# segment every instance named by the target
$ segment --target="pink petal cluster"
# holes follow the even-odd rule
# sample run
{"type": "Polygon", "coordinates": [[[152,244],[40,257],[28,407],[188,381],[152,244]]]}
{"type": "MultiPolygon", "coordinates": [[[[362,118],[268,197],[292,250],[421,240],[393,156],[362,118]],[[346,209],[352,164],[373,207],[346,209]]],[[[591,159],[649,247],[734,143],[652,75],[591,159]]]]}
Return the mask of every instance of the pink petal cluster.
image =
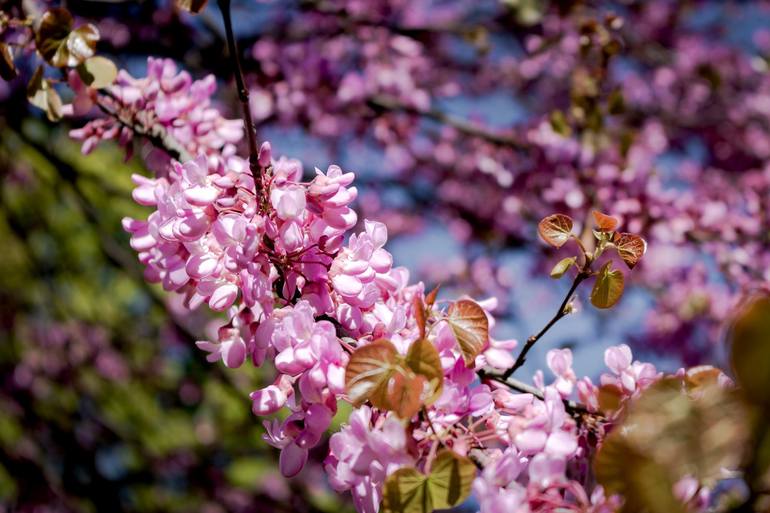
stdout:
{"type": "MultiPolygon", "coordinates": [[[[196,81],[185,71],[178,71],[175,63],[170,59],[150,58],[147,62],[147,76],[136,79],[124,70],[120,70],[115,83],[107,89],[108,95],[100,99],[103,103],[102,107],[113,112],[115,116],[103,117],[92,120],[83,127],[70,131],[70,136],[83,142],[82,150],[84,154],[90,153],[101,140],[116,140],[130,152],[135,130],[131,127],[139,127],[155,137],[169,136],[182,145],[190,155],[214,155],[222,151],[232,154],[232,149],[226,148],[240,141],[243,135],[243,124],[241,120],[225,119],[212,103],[212,96],[216,89],[216,79],[212,74],[196,81]]],[[[81,83],[74,74],[70,79],[76,86],[81,83]]],[[[76,104],[75,114],[81,114],[84,109],[76,104]]],[[[78,92],[82,87],[73,87],[78,92]]]]}

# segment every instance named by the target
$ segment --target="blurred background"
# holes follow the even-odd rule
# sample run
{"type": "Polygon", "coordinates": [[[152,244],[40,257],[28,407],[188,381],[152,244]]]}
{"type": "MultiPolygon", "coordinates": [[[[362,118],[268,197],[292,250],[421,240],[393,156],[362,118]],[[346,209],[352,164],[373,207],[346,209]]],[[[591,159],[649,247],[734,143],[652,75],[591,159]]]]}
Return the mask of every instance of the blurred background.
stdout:
{"type": "MultiPolygon", "coordinates": [[[[301,158],[308,174],[335,162],[359,176],[359,215],[387,223],[394,260],[430,287],[442,283],[442,296],[499,297],[497,337],[525,339],[549,319],[569,285],[548,279],[548,269],[561,257],[535,241],[536,219],[559,210],[582,220],[593,207],[615,213],[651,242],[651,256],[619,306],[609,314],[591,310],[584,291],[579,313],[564,320],[537,346],[521,375],[528,379],[552,347],[572,347],[577,374],[599,375],[605,346],[626,342],[665,371],[696,363],[723,363],[723,320],[748,285],[764,287],[765,278],[746,281],[746,268],[765,273],[766,239],[748,255],[736,254],[742,233],[730,239],[718,230],[747,203],[746,183],[726,190],[735,177],[761,170],[770,155],[767,112],[768,4],[762,1],[661,1],[574,2],[537,0],[371,1],[234,1],[236,28],[243,50],[260,139],[271,140],[275,154],[301,158]],[[701,219],[704,239],[672,236],[681,220],[701,219]],[[725,210],[718,222],[706,222],[696,207],[707,196],[725,210]],[[584,91],[577,85],[585,75],[594,81],[584,91]],[[619,94],[625,109],[610,112],[619,94]],[[610,178],[604,165],[624,171],[610,178]],[[597,126],[593,112],[608,119],[597,126]],[[553,146],[568,148],[555,156],[553,146]],[[690,194],[693,204],[679,205],[690,194]]],[[[85,157],[67,132],[84,124],[82,118],[53,123],[27,102],[23,80],[0,83],[0,512],[152,512],[351,511],[348,499],[329,490],[320,464],[328,448],[317,446],[311,463],[296,480],[284,480],[277,471],[277,452],[260,440],[264,429],[250,411],[249,393],[272,379],[268,372],[207,363],[193,343],[212,334],[219,322],[204,312],[185,312],[180,300],[147,283],[120,223],[125,216],[144,218],[148,210],[131,201],[131,173],[147,174],[148,145],[136,141],[132,157],[111,141],[85,157]]],[[[212,5],[195,19],[165,1],[69,1],[66,7],[79,18],[96,24],[103,36],[98,49],[136,77],[145,75],[147,55],[171,58],[198,79],[212,72],[219,80],[218,105],[227,117],[238,117],[218,13],[212,5]]],[[[17,64],[27,77],[34,68],[33,55],[17,64]]],[[[2,9],[20,8],[21,2],[1,1],[2,9]]]]}

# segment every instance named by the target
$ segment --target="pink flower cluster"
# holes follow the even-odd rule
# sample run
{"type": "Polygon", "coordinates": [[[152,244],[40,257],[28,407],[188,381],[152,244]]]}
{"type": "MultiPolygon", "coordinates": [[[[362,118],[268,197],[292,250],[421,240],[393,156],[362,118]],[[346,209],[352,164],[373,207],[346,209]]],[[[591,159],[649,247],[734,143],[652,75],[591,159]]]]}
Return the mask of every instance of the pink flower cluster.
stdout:
{"type": "MultiPolygon", "coordinates": [[[[546,361],[555,378],[550,384],[539,370],[534,377],[535,389],[523,394],[490,379],[484,370],[510,368],[516,341],[487,339],[474,361],[468,363],[442,303],[432,304],[426,314],[433,322],[425,334],[414,307],[426,303],[423,284],[410,284],[407,269],[396,267],[385,246],[388,232],[382,223],[363,221],[363,231],[351,233],[359,220],[350,205],[357,197],[353,174],[332,166],[305,180],[300,161],[273,157],[269,142],[259,149],[257,183],[246,160],[227,152],[214,156],[204,153],[183,163],[174,161],[156,178],[135,176],[134,200],[154,209],[146,220],[124,219],[124,225],[144,267],[147,279],[181,295],[191,310],[205,304],[212,310],[227,313],[227,322],[219,328],[215,340],[197,342],[211,361],[221,360],[228,367],[271,364],[276,374],[271,383],[251,393],[253,413],[262,417],[286,409],[287,416],[265,420],[267,442],[280,450],[280,470],[286,477],[298,474],[330,426],[340,401],[348,400],[345,371],[353,351],[384,337],[403,355],[422,337],[435,347],[443,376],[442,392],[436,400],[410,419],[397,419],[394,413],[363,405],[355,409],[341,431],[332,436],[325,467],[335,489],[352,493],[358,512],[376,513],[387,477],[400,467],[420,467],[435,456],[439,443],[458,454],[482,460],[484,468],[472,484],[482,512],[580,510],[602,513],[617,510],[620,498],[607,496],[589,478],[590,455],[613,422],[609,417],[593,425],[576,421],[571,401],[579,399],[587,415],[598,411],[599,389],[588,377],[577,378],[569,349],[549,351],[546,361]]],[[[622,399],[632,398],[660,377],[653,365],[633,361],[631,350],[625,345],[607,349],[604,359],[610,372],[601,377],[601,385],[618,389],[622,399]]],[[[478,302],[493,329],[496,299],[478,302]]]]}
{"type": "MultiPolygon", "coordinates": [[[[83,142],[82,150],[84,154],[90,153],[101,140],[116,140],[131,153],[133,136],[137,130],[155,137],[170,136],[191,155],[233,154],[232,146],[243,137],[243,124],[241,120],[224,118],[212,102],[212,96],[216,89],[216,79],[212,74],[196,81],[185,71],[179,71],[172,60],[149,57],[147,63],[147,76],[137,79],[124,70],[120,70],[115,83],[107,89],[107,96],[100,96],[101,107],[111,111],[114,115],[91,120],[84,127],[70,131],[70,136],[83,142]]],[[[82,114],[93,104],[86,100],[82,84],[73,71],[69,80],[80,99],[75,104],[74,114],[82,114]]]]}

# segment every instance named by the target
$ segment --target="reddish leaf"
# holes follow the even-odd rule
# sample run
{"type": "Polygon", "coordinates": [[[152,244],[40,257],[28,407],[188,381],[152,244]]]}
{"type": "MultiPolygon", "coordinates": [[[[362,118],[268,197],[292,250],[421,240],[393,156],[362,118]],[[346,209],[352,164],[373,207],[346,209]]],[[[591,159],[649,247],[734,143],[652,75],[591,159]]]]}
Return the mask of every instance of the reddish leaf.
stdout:
{"type": "Polygon", "coordinates": [[[443,386],[443,371],[439,354],[434,345],[428,340],[421,338],[413,343],[410,347],[405,361],[407,366],[416,374],[425,378],[427,386],[424,400],[424,404],[429,405],[436,401],[441,394],[443,386]]]}
{"type": "Polygon", "coordinates": [[[595,209],[592,213],[595,223],[599,231],[604,232],[611,232],[616,230],[619,223],[618,219],[612,216],[603,213],[595,209]]]}
{"type": "MultiPolygon", "coordinates": [[[[368,400],[374,407],[395,412],[400,418],[409,419],[419,410],[424,395],[434,389],[427,386],[430,382],[431,387],[439,386],[429,370],[430,363],[426,363],[419,369],[432,375],[428,376],[418,374],[405,363],[404,358],[399,355],[395,347],[390,341],[382,339],[359,348],[352,354],[346,369],[346,386],[349,398],[354,405],[359,406],[368,400]]],[[[414,356],[415,366],[419,358],[414,356]]]]}
{"type": "Polygon", "coordinates": [[[606,414],[610,414],[617,411],[621,406],[624,395],[623,391],[619,386],[611,384],[604,384],[599,387],[597,396],[599,409],[606,414]]]}
{"type": "Polygon", "coordinates": [[[387,402],[383,405],[378,407],[392,411],[399,417],[403,419],[409,419],[417,413],[421,406],[421,401],[422,393],[425,387],[426,378],[422,376],[408,376],[399,372],[395,372],[392,378],[388,383],[386,395],[387,402]]]}
{"type": "Polygon", "coordinates": [[[420,334],[420,339],[425,337],[426,324],[425,306],[420,295],[415,294],[413,301],[413,307],[415,320],[420,334]]]}
{"type": "Polygon", "coordinates": [[[437,285],[430,293],[426,295],[425,300],[425,302],[428,307],[432,307],[435,303],[440,286],[441,285],[437,285]]]}
{"type": "Polygon", "coordinates": [[[647,245],[643,238],[633,234],[627,233],[620,233],[615,236],[613,243],[616,246],[618,254],[630,269],[633,269],[645,253],[647,248],[647,245]]]}
{"type": "Polygon", "coordinates": [[[62,8],[52,8],[43,14],[36,36],[36,47],[43,58],[55,67],[72,67],[76,66],[94,55],[96,44],[99,39],[99,33],[95,26],[88,24],[83,25],[73,30],[73,19],[69,12],[62,8]]]}
{"type": "Polygon", "coordinates": [[[454,303],[449,307],[447,320],[459,345],[467,367],[474,366],[476,356],[480,353],[488,341],[489,333],[489,326],[486,314],[478,304],[470,300],[461,300],[454,303]]]}
{"type": "Polygon", "coordinates": [[[398,354],[396,349],[390,341],[382,339],[358,348],[352,355],[346,369],[346,386],[350,400],[355,406],[359,406],[369,399],[377,407],[389,409],[390,404],[387,398],[388,384],[396,371],[398,354]]]}
{"type": "Polygon", "coordinates": [[[714,386],[718,384],[718,379],[722,372],[718,369],[710,365],[701,365],[687,369],[685,376],[685,383],[688,389],[688,390],[699,389],[708,386],[714,386]]]}
{"type": "Polygon", "coordinates": [[[610,308],[620,300],[624,290],[624,276],[620,270],[611,270],[611,262],[607,261],[599,272],[595,283],[591,293],[591,303],[596,307],[602,309],[610,308]]]}
{"type": "Polygon", "coordinates": [[[573,226],[573,220],[568,216],[561,214],[554,214],[542,219],[538,225],[538,233],[545,242],[556,248],[563,246],[570,238],[573,226]]]}
{"type": "Polygon", "coordinates": [[[67,52],[66,47],[66,40],[72,29],[73,23],[73,19],[69,12],[63,8],[51,8],[42,15],[40,23],[36,33],[36,48],[44,59],[52,63],[57,62],[66,62],[67,58],[62,54],[67,52]]]}

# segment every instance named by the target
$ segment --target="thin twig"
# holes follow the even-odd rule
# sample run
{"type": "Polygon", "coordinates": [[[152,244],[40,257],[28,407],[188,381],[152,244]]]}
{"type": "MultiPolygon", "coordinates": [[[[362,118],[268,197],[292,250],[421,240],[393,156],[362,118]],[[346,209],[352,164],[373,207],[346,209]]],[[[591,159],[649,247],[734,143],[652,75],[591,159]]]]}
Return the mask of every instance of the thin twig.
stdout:
{"type": "Polygon", "coordinates": [[[532,348],[538,340],[544,336],[546,332],[562,318],[567,315],[567,307],[578,286],[591,275],[583,268],[576,276],[568,292],[554,316],[550,320],[538,333],[529,337],[520,353],[512,366],[505,371],[502,375],[502,379],[507,379],[519,368],[525,363],[527,354],[532,348]]]}
{"type": "MultiPolygon", "coordinates": [[[[104,113],[118,121],[122,125],[135,133],[145,138],[156,147],[168,153],[171,158],[184,162],[192,159],[192,157],[183,144],[178,141],[165,130],[163,126],[155,124],[149,127],[134,119],[129,119],[125,117],[119,112],[109,107],[101,97],[96,99],[96,104],[104,113]]],[[[116,98],[108,93],[104,93],[106,97],[116,98]]]]}
{"type": "Polygon", "coordinates": [[[452,127],[464,134],[480,138],[497,145],[510,147],[519,150],[526,149],[526,146],[514,137],[509,135],[501,134],[494,132],[467,120],[448,114],[437,109],[428,109],[424,110],[400,103],[392,99],[386,97],[378,96],[369,100],[369,105],[377,110],[399,111],[424,117],[452,127]]]}
{"type": "Polygon", "coordinates": [[[259,153],[256,130],[254,124],[249,99],[249,92],[245,85],[240,57],[233,31],[230,4],[230,0],[218,0],[218,6],[221,12],[226,34],[227,45],[231,60],[237,88],[238,98],[242,108],[243,119],[248,142],[250,170],[254,180],[258,202],[263,192],[262,175],[262,169],[259,163],[259,153]]]}
{"type": "Polygon", "coordinates": [[[446,445],[444,441],[438,433],[428,414],[427,408],[424,405],[422,408],[422,412],[430,427],[442,447],[446,448],[446,445]]]}
{"type": "MultiPolygon", "coordinates": [[[[533,386],[511,377],[506,378],[490,369],[482,369],[477,372],[481,380],[490,379],[498,382],[517,392],[530,394],[543,402],[546,398],[541,390],[533,386]]],[[[569,413],[576,414],[588,414],[596,416],[603,416],[601,412],[592,412],[584,404],[569,400],[563,400],[564,407],[569,413]]]]}

